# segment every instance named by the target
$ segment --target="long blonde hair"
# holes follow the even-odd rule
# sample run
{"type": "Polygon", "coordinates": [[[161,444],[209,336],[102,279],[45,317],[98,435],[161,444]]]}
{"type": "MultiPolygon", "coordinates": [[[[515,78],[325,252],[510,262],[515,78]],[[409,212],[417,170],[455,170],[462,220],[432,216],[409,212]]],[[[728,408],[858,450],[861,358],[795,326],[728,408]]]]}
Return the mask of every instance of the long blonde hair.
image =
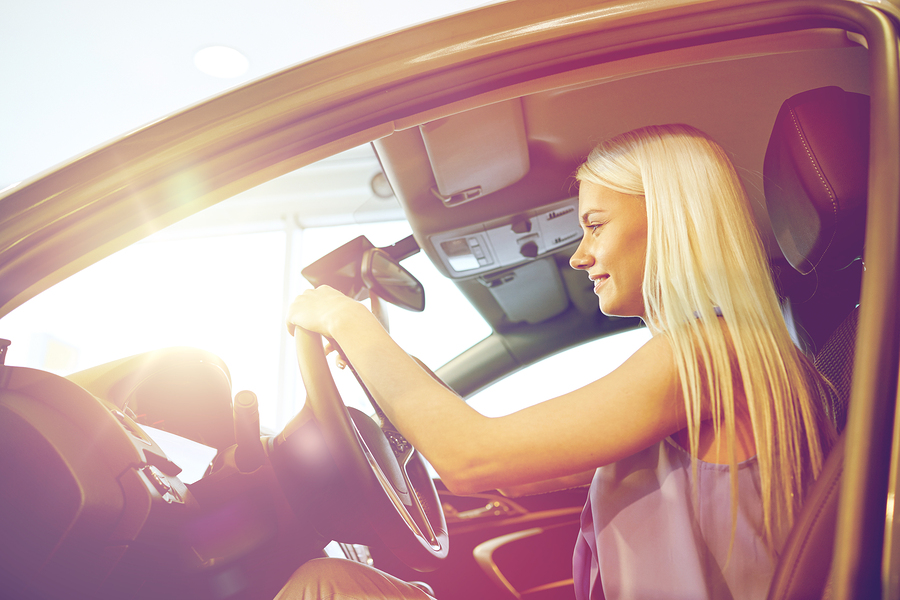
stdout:
{"type": "Polygon", "coordinates": [[[643,296],[647,326],[671,339],[686,411],[691,455],[699,456],[699,437],[705,402],[717,441],[724,426],[731,474],[731,508],[736,523],[737,499],[736,416],[740,410],[749,413],[759,466],[765,538],[774,550],[794,522],[809,481],[818,476],[833,436],[825,419],[814,369],[793,344],[779,308],[764,249],[751,214],[747,195],[726,152],[703,132],[686,125],[647,126],[618,136],[598,145],[578,171],[575,178],[646,199],[648,238],[643,281],[643,296]],[[716,326],[718,311],[728,328],[716,326]]]}

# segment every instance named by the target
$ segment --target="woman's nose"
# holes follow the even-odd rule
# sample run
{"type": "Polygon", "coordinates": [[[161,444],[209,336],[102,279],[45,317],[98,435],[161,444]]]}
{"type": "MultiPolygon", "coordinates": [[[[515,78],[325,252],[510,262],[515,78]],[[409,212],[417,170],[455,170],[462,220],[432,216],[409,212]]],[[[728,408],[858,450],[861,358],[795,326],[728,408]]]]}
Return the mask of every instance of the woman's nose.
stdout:
{"type": "Polygon", "coordinates": [[[592,262],[590,256],[583,248],[583,240],[571,257],[569,262],[571,267],[574,269],[582,270],[590,267],[592,262]]]}

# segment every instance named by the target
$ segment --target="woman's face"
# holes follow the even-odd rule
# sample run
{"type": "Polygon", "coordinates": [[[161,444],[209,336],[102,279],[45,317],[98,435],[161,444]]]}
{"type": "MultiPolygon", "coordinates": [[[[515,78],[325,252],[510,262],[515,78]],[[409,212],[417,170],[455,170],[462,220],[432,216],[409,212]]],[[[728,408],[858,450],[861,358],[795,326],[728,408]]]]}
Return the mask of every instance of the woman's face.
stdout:
{"type": "Polygon", "coordinates": [[[579,214],[584,234],[581,242],[570,260],[570,266],[586,271],[594,286],[594,291],[599,298],[600,309],[605,314],[613,316],[645,316],[642,294],[642,283],[647,244],[647,219],[644,201],[642,197],[623,194],[593,183],[583,181],[580,186],[579,199],[579,214]]]}

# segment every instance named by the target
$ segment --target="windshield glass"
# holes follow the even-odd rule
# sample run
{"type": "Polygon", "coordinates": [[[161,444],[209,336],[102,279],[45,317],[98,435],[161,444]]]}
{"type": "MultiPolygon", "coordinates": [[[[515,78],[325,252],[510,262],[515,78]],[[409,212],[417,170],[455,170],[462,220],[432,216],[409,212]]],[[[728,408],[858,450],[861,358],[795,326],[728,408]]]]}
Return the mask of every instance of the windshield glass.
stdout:
{"type": "MultiPolygon", "coordinates": [[[[294,297],[310,286],[300,275],[301,268],[358,235],[366,235],[377,247],[393,244],[411,233],[407,222],[397,219],[398,211],[364,211],[372,196],[341,188],[348,171],[359,167],[359,155],[375,157],[368,148],[307,168],[305,175],[290,174],[308,184],[311,179],[335,182],[296,196],[286,213],[279,193],[238,196],[120,252],[67,279],[11,312],[0,321],[0,337],[12,340],[6,364],[42,369],[63,375],[139,353],[175,346],[197,347],[221,356],[231,371],[234,392],[247,388],[258,394],[262,427],[277,432],[301,407],[305,397],[298,372],[293,343],[284,325],[287,307],[294,297]],[[379,222],[353,223],[362,216],[390,218],[379,222]],[[326,196],[333,209],[329,216],[322,210],[326,196]],[[252,199],[255,211],[246,209],[252,199]]],[[[491,333],[489,327],[450,281],[437,272],[422,252],[402,262],[426,289],[426,311],[417,314],[390,305],[389,314],[393,337],[407,350],[435,369],[491,333]]],[[[348,403],[354,397],[359,391],[347,391],[348,403]]]]}
{"type": "Polygon", "coordinates": [[[595,381],[613,371],[649,340],[651,336],[648,329],[641,327],[598,339],[548,357],[501,380],[471,396],[467,399],[468,403],[485,416],[500,417],[552,398],[568,393],[595,381]]]}

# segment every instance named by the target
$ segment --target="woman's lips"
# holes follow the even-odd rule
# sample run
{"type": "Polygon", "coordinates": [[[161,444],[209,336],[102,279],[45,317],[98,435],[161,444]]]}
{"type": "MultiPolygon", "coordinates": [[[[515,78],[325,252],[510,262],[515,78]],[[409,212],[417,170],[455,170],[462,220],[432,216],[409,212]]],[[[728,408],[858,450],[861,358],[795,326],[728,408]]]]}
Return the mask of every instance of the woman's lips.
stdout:
{"type": "Polygon", "coordinates": [[[599,293],[599,289],[602,285],[608,278],[608,275],[601,275],[594,280],[594,292],[595,294],[599,293]]]}

